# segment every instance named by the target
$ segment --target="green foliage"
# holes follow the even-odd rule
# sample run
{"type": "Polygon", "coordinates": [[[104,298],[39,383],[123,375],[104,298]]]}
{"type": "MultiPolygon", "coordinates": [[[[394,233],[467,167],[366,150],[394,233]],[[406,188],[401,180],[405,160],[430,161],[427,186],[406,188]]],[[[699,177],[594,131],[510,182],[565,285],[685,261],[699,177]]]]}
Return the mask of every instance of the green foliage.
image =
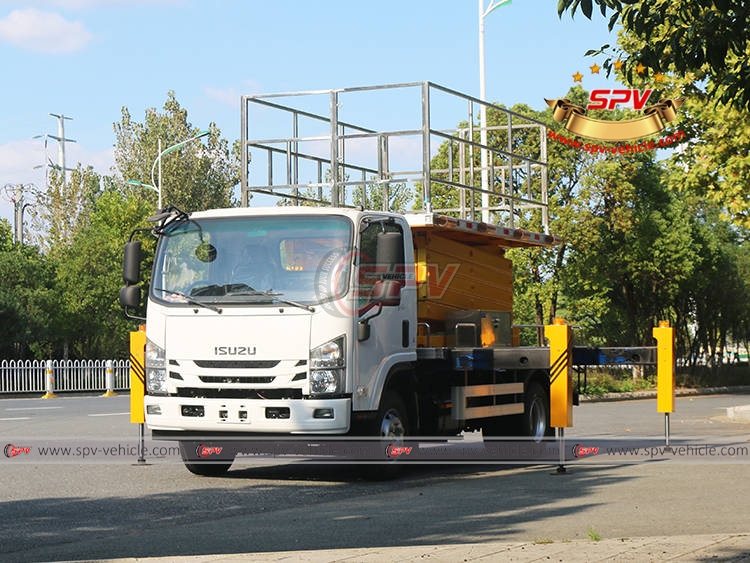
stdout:
{"type": "Polygon", "coordinates": [[[599,343],[642,345],[651,341],[650,329],[662,318],[669,318],[669,304],[673,302],[685,281],[690,278],[698,252],[691,236],[688,210],[664,189],[661,170],[650,154],[642,153],[624,158],[620,155],[603,157],[593,168],[594,174],[585,180],[586,187],[581,193],[579,222],[587,224],[588,228],[570,234],[570,244],[575,249],[566,265],[563,280],[570,315],[583,326],[586,337],[599,343]]]}
{"type": "Polygon", "coordinates": [[[375,183],[375,178],[371,178],[372,183],[365,186],[358,186],[354,189],[353,196],[353,202],[356,204],[361,204],[365,209],[380,210],[386,209],[391,211],[404,213],[408,209],[409,205],[412,201],[412,194],[404,183],[388,183],[388,202],[384,205],[384,194],[382,185],[375,183]]]}
{"type": "Polygon", "coordinates": [[[10,225],[6,220],[0,220],[0,279],[4,280],[0,287],[0,357],[24,359],[32,357],[41,359],[48,356],[57,337],[55,329],[57,325],[55,316],[56,296],[54,289],[54,271],[50,264],[36,248],[11,242],[12,238],[10,225]]]}
{"type": "MultiPolygon", "coordinates": [[[[514,323],[544,325],[557,315],[582,328],[576,331],[576,342],[597,345],[652,345],[651,328],[661,320],[669,320],[678,329],[678,354],[695,362],[700,352],[718,358],[730,342],[748,342],[748,297],[750,290],[750,259],[747,246],[740,243],[742,229],[730,225],[729,201],[719,205],[717,194],[729,191],[720,184],[742,176],[747,154],[743,131],[733,136],[726,127],[741,129],[735,108],[710,109],[706,96],[690,98],[676,125],[692,139],[701,134],[713,139],[714,148],[698,142],[661,161],[655,151],[630,154],[593,154],[550,139],[548,151],[550,228],[565,241],[553,249],[519,249],[506,252],[514,266],[514,323]]],[[[568,137],[572,136],[552,119],[550,108],[537,112],[523,105],[511,109],[549,124],[551,130],[568,137]]],[[[446,170],[452,155],[454,170],[458,168],[457,154],[444,143],[432,161],[433,170],[446,170]]],[[[670,80],[657,95],[680,97],[686,88],[695,91],[695,84],[670,80]]],[[[433,186],[433,194],[440,205],[457,206],[456,191],[433,186]]],[[[622,120],[638,117],[629,110],[590,113],[593,118],[622,120]]],[[[589,93],[577,86],[565,95],[573,104],[586,106],[589,93]]],[[[533,136],[520,137],[513,150],[530,154],[537,150],[533,136]]],[[[523,329],[522,344],[541,345],[544,341],[539,330],[523,329]]],[[[503,149],[508,139],[501,130],[488,138],[491,145],[503,149]]],[[[519,215],[517,224],[538,231],[539,225],[519,215]]],[[[488,124],[496,124],[498,116],[490,114],[488,124]]]]}
{"type": "Polygon", "coordinates": [[[150,205],[132,194],[126,196],[113,190],[104,193],[98,198],[90,214],[88,222],[77,231],[70,245],[60,254],[57,270],[57,290],[61,296],[60,307],[65,317],[64,334],[74,356],[90,358],[127,357],[127,333],[135,328],[132,322],[125,320],[118,302],[118,294],[122,281],[122,259],[123,247],[133,229],[143,225],[147,216],[152,212],[150,205]]]}
{"type": "MultiPolygon", "coordinates": [[[[639,40],[637,48],[628,50],[624,70],[626,76],[632,78],[637,74],[636,67],[640,63],[655,73],[672,69],[681,74],[693,73],[709,82],[711,95],[724,104],[730,104],[741,110],[750,111],[750,5],[743,0],[714,0],[708,1],[682,0],[558,0],[558,15],[568,12],[573,16],[579,7],[585,16],[591,20],[594,2],[598,5],[603,16],[612,11],[609,22],[609,30],[619,23],[626,32],[639,40]]],[[[614,62],[610,59],[603,66],[609,70],[614,62]]]]}
{"type": "MultiPolygon", "coordinates": [[[[652,75],[647,74],[631,77],[621,74],[620,78],[632,86],[640,88],[658,88],[652,95],[652,99],[677,98],[684,100],[678,112],[676,120],[670,125],[687,135],[670,159],[673,164],[669,181],[670,188],[683,196],[697,197],[719,208],[723,216],[742,229],[750,230],[750,196],[746,180],[750,174],[750,130],[747,125],[749,109],[718,102],[716,97],[706,92],[705,74],[700,72],[689,72],[681,75],[672,65],[661,82],[656,84],[652,75]]],[[[619,37],[618,43],[624,52],[635,52],[644,45],[644,40],[623,31],[619,37]]]]}
{"type": "Polygon", "coordinates": [[[747,243],[738,240],[737,232],[719,218],[719,213],[714,209],[708,208],[699,210],[690,220],[693,239],[700,250],[694,262],[693,275],[682,285],[673,302],[679,327],[678,354],[695,365],[701,355],[710,365],[716,365],[724,353],[730,340],[746,345],[750,337],[748,322],[750,315],[750,279],[747,274],[747,265],[750,261],[750,250],[747,243]]]}
{"type": "MultiPolygon", "coordinates": [[[[221,131],[213,123],[208,126],[210,133],[207,137],[189,143],[173,152],[166,153],[161,157],[162,175],[162,194],[163,206],[173,205],[188,212],[214,208],[229,207],[232,203],[233,188],[239,181],[239,167],[236,150],[230,152],[228,142],[220,137],[221,131]]],[[[155,108],[147,109],[144,123],[135,122],[125,106],[122,110],[122,120],[114,126],[116,137],[115,159],[119,175],[123,181],[134,180],[150,185],[158,184],[158,165],[152,181],[151,173],[159,153],[158,145],[160,139],[162,151],[196,135],[200,131],[187,121],[187,110],[181,107],[173,92],[169,92],[161,114],[155,108]]],[[[154,190],[135,186],[127,186],[131,192],[148,199],[155,208],[158,197],[154,190]]]]}
{"type": "Polygon", "coordinates": [[[101,178],[90,165],[85,167],[79,163],[69,174],[69,179],[60,171],[53,169],[49,171],[46,191],[36,194],[36,204],[30,207],[29,212],[33,227],[31,240],[43,250],[53,253],[69,244],[75,231],[86,219],[89,211],[99,194],[101,178]]]}
{"type": "MultiPolygon", "coordinates": [[[[609,393],[627,393],[655,389],[655,380],[652,378],[642,378],[634,379],[631,371],[599,369],[601,370],[590,370],[585,380],[585,388],[580,391],[588,396],[599,397],[609,393]]],[[[582,386],[584,382],[581,380],[582,386]]]]}
{"type": "MultiPolygon", "coordinates": [[[[198,133],[187,121],[187,113],[170,93],[162,114],[149,109],[145,124],[134,123],[125,107],[122,122],[115,126],[117,140],[116,161],[122,176],[118,178],[100,177],[91,167],[80,164],[66,176],[59,172],[51,170],[46,191],[35,194],[36,204],[30,208],[32,245],[14,244],[8,221],[0,220],[0,276],[4,280],[0,290],[0,358],[37,358],[62,357],[97,358],[128,357],[128,334],[135,322],[125,319],[118,302],[119,289],[122,284],[122,249],[133,228],[145,226],[145,218],[153,213],[157,195],[150,191],[126,185],[122,179],[136,179],[150,184],[151,167],[157,155],[157,140],[161,137],[164,149],[198,133]]],[[[166,154],[163,159],[164,202],[191,210],[230,205],[232,189],[239,177],[236,155],[230,155],[227,143],[212,124],[207,139],[187,144],[182,150],[166,154]]],[[[148,277],[148,261],[143,266],[144,279],[148,277]]],[[[146,254],[152,240],[146,239],[146,254]]]]}

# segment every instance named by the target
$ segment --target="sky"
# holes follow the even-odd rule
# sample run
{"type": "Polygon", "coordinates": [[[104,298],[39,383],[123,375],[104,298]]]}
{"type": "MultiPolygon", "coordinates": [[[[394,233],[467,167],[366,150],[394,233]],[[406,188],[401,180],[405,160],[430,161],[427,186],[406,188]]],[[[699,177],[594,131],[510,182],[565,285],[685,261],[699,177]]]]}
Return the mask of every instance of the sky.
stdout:
{"type": "MultiPolygon", "coordinates": [[[[57,162],[57,142],[49,138],[45,157],[44,136],[58,134],[58,119],[49,114],[69,116],[65,121],[66,151],[66,166],[91,165],[101,174],[113,174],[114,124],[120,121],[125,106],[134,120],[142,122],[147,108],[162,108],[170,90],[188,113],[188,121],[201,130],[214,122],[230,144],[240,136],[240,95],[305,91],[427,81],[479,98],[479,0],[178,0],[41,0],[30,2],[0,0],[0,217],[14,222],[9,185],[28,184],[44,189],[44,158],[57,162]]],[[[598,12],[590,22],[582,14],[557,16],[557,0],[514,0],[485,16],[486,82],[487,99],[508,106],[523,102],[538,111],[545,108],[544,98],[560,98],[574,83],[573,75],[580,71],[583,88],[616,87],[614,80],[588,70],[598,59],[584,56],[586,51],[617,42],[598,12]]],[[[387,106],[372,111],[388,112],[387,106]]]]}

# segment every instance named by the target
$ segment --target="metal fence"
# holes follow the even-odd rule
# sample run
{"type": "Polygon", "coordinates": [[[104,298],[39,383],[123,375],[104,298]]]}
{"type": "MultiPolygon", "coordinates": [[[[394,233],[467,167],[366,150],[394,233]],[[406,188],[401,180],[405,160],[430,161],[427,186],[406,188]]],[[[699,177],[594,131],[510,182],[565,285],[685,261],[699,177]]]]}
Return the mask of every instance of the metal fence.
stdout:
{"type": "Polygon", "coordinates": [[[129,360],[39,360],[29,361],[1,360],[0,365],[0,394],[7,393],[86,391],[94,392],[109,390],[128,390],[130,386],[129,381],[129,360]],[[107,380],[108,374],[110,379],[109,386],[107,380]]]}

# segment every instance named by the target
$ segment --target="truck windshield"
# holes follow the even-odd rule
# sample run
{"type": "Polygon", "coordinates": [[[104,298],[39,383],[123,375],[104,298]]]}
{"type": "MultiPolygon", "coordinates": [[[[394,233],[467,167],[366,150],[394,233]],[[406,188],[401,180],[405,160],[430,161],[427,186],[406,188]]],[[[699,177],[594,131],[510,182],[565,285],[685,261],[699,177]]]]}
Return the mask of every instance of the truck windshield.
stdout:
{"type": "Polygon", "coordinates": [[[192,219],[167,228],[159,240],[151,289],[151,298],[164,303],[188,306],[222,304],[267,304],[283,302],[312,305],[343,297],[348,291],[353,226],[347,218],[332,216],[283,216],[192,219]]]}

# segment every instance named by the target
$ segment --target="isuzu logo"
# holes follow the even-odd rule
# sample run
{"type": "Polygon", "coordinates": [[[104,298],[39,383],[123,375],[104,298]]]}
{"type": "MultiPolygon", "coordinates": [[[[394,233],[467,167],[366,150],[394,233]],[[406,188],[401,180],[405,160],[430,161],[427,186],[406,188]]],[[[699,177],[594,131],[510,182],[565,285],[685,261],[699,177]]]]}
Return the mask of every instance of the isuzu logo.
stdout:
{"type": "Polygon", "coordinates": [[[231,356],[254,355],[256,354],[256,348],[253,346],[218,346],[214,348],[214,354],[217,356],[231,356]]]}

